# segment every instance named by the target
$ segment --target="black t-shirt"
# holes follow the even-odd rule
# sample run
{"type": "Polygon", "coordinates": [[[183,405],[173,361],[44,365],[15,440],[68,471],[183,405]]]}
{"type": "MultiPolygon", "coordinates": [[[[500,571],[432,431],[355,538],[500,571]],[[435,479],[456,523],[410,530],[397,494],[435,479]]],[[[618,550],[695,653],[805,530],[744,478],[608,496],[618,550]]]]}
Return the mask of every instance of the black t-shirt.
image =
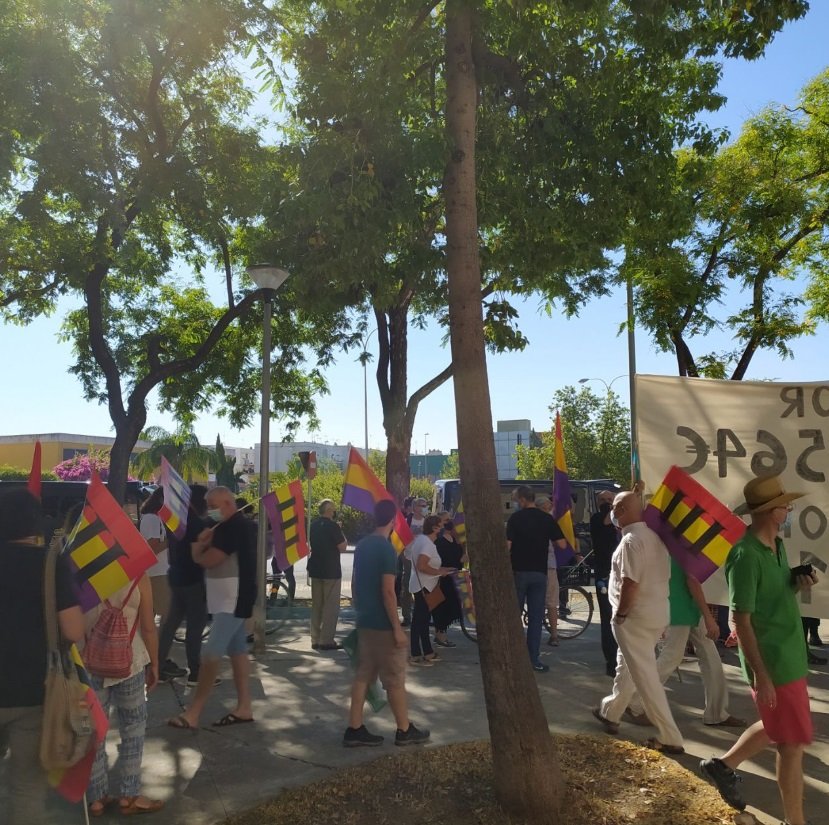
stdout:
{"type": "MultiPolygon", "coordinates": [[[[216,527],[211,544],[229,556],[235,555],[238,574],[238,591],[234,613],[237,618],[251,618],[256,597],[257,525],[241,513],[237,512],[233,516],[216,527]]],[[[211,568],[208,572],[208,576],[215,575],[222,566],[211,568]]]]}
{"type": "Polygon", "coordinates": [[[310,526],[310,554],[307,565],[307,572],[312,578],[327,579],[342,579],[342,574],[339,545],[346,540],[340,526],[330,518],[319,516],[313,520],[310,526]]]}
{"type": "MultiPolygon", "coordinates": [[[[31,707],[43,704],[47,651],[43,596],[44,566],[48,548],[9,542],[0,543],[0,625],[3,629],[0,640],[0,707],[31,707]]],[[[56,607],[59,612],[78,604],[70,570],[63,557],[59,557],[56,572],[56,607]]]]}
{"type": "Polygon", "coordinates": [[[604,524],[604,515],[600,513],[594,513],[590,521],[590,530],[593,553],[593,567],[597,579],[608,579],[610,574],[612,556],[619,542],[619,535],[613,524],[604,524]]]}
{"type": "Polygon", "coordinates": [[[192,559],[192,543],[206,527],[205,522],[192,511],[188,515],[185,534],[180,540],[168,530],[169,548],[169,566],[168,576],[171,586],[185,587],[201,583],[204,578],[204,569],[192,559]]]}
{"type": "Polygon", "coordinates": [[[435,541],[436,548],[440,557],[442,566],[460,569],[463,567],[462,558],[464,550],[462,545],[458,542],[448,540],[442,533],[435,541]]]}
{"type": "Polygon", "coordinates": [[[510,516],[507,523],[507,538],[511,543],[511,559],[513,572],[539,572],[547,574],[549,542],[564,539],[563,534],[554,518],[547,513],[535,507],[528,507],[517,511],[510,516]]]}

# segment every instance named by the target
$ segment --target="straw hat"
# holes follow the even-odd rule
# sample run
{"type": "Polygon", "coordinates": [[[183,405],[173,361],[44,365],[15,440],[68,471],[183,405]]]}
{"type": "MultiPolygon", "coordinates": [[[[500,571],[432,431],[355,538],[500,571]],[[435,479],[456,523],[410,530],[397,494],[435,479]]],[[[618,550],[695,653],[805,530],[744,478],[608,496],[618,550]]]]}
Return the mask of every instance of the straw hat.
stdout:
{"type": "Polygon", "coordinates": [[[744,486],[744,494],[745,502],[735,509],[735,513],[740,514],[764,512],[787,505],[792,501],[801,497],[805,494],[798,492],[786,492],[778,475],[755,477],[744,486]]]}

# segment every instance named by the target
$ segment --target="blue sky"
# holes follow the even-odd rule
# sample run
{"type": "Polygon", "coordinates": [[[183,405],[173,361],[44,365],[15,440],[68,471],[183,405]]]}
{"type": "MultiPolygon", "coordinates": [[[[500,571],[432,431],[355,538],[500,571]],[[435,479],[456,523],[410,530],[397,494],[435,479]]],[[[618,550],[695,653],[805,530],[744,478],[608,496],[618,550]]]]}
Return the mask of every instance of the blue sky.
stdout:
{"type": "MultiPolygon", "coordinates": [[[[521,327],[531,344],[524,352],[488,357],[493,420],[527,418],[538,431],[550,427],[549,405],[555,390],[584,377],[608,381],[628,373],[626,337],[617,335],[626,313],[623,291],[585,305],[576,319],[540,314],[540,303],[533,299],[520,304],[521,327]]],[[[4,354],[3,383],[6,399],[0,410],[0,434],[70,432],[88,435],[111,435],[112,426],[105,406],[84,401],[78,381],[68,371],[72,361],[70,345],[58,341],[59,317],[41,319],[27,327],[0,326],[0,349],[4,354]]],[[[720,88],[729,100],[724,108],[705,117],[708,122],[737,134],[743,121],[771,103],[793,103],[804,84],[825,68],[825,36],[829,29],[829,2],[815,2],[806,18],[786,27],[759,61],[727,61],[720,88]]],[[[352,355],[345,355],[327,373],[331,393],[317,402],[321,427],[314,433],[302,428],[300,438],[313,435],[322,441],[363,444],[363,371],[352,355]]],[[[747,378],[806,381],[826,379],[827,327],[821,326],[816,335],[794,343],[794,359],[783,361],[773,352],[756,354],[747,378]]],[[[420,404],[411,451],[437,448],[447,451],[457,445],[453,392],[450,381],[420,404]]],[[[449,350],[441,347],[440,329],[410,330],[410,393],[449,363],[449,350]]],[[[215,415],[201,417],[195,429],[201,441],[212,444],[218,432],[226,445],[248,447],[258,441],[258,422],[243,431],[233,431],[225,420],[215,415]]],[[[638,372],[676,375],[675,361],[671,353],[657,353],[643,330],[636,334],[638,372]]],[[[372,448],[385,448],[379,396],[370,370],[368,403],[369,441],[372,448]]],[[[699,352],[726,348],[731,344],[729,338],[719,333],[698,344],[699,352]]],[[[150,410],[148,423],[174,429],[172,419],[150,410]]],[[[614,382],[613,389],[628,401],[626,376],[614,382]]],[[[278,420],[271,423],[272,440],[283,437],[278,420]]],[[[590,385],[599,393],[604,389],[598,380],[590,385]]]]}

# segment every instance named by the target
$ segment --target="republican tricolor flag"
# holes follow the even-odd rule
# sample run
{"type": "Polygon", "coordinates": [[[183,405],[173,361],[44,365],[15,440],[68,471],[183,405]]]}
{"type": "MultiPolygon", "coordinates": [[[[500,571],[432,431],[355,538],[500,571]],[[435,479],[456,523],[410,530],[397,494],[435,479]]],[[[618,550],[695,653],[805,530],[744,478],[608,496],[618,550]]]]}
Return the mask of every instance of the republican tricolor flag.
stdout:
{"type": "Polygon", "coordinates": [[[98,747],[104,741],[108,728],[108,720],[93,688],[77,647],[73,644],[70,649],[71,664],[75,666],[80,681],[87,689],[85,699],[90,708],[94,730],[93,741],[87,754],[79,761],[69,768],[52,770],[47,775],[49,783],[59,794],[72,803],[77,803],[82,800],[89,784],[92,767],[98,747]]]}
{"type": "Polygon", "coordinates": [[[564,550],[556,548],[557,563],[564,567],[571,562],[575,554],[577,547],[571,510],[572,502],[571,491],[564,451],[561,420],[557,411],[555,422],[554,476],[553,481],[552,514],[559,526],[568,545],[564,550]]]}
{"type": "Polygon", "coordinates": [[[191,491],[184,479],[175,471],[166,458],[162,456],[161,465],[161,477],[160,482],[164,492],[164,501],[157,514],[166,527],[179,539],[185,535],[191,491]]]}
{"type": "MultiPolygon", "coordinates": [[[[351,447],[345,475],[342,500],[343,505],[349,506],[368,514],[373,514],[375,504],[382,500],[395,500],[379,480],[356,449],[351,447]]],[[[398,507],[393,530],[389,539],[399,554],[414,539],[411,530],[402,513],[398,507]]]]}

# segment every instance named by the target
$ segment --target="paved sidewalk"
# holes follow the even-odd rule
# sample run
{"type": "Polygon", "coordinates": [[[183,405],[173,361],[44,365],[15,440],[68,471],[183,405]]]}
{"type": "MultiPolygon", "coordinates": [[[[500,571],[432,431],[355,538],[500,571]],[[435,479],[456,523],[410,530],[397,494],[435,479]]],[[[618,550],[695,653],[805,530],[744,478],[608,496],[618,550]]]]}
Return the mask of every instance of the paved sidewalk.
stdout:
{"type": "MultiPolygon", "coordinates": [[[[149,820],[168,825],[210,825],[279,793],[282,788],[321,779],[342,767],[364,762],[396,750],[389,743],[378,749],[345,749],[340,745],[347,713],[350,668],[343,652],[317,653],[311,651],[307,631],[308,608],[295,608],[293,617],[270,638],[268,653],[253,665],[255,724],[219,729],[210,724],[232,708],[234,692],[228,665],[222,675],[227,679],[215,691],[198,732],[172,730],[164,721],[179,712],[190,691],[182,684],[162,685],[151,695],[149,724],[144,761],[144,794],[168,801],[165,811],[149,820]]],[[[456,629],[449,632],[458,647],[441,651],[444,661],[429,669],[411,669],[409,677],[412,719],[431,728],[434,745],[488,737],[477,648],[456,629]]],[[[601,658],[598,627],[595,623],[582,638],[544,649],[543,658],[552,670],[536,677],[552,731],[603,734],[589,711],[610,687],[601,658]]],[[[693,771],[700,759],[727,748],[736,736],[733,731],[704,727],[701,720],[702,686],[695,661],[681,666],[682,682],[673,676],[668,684],[672,708],[686,740],[687,754],[678,761],[693,771]]],[[[809,686],[818,738],[805,757],[807,812],[814,825],[829,825],[826,801],[829,793],[829,676],[825,668],[811,671],[809,686]]],[[[744,794],[756,807],[750,808],[763,823],[780,823],[780,805],[774,780],[774,756],[768,751],[754,764],[744,765],[744,794]]],[[[726,673],[732,693],[731,712],[754,719],[753,705],[740,677],[733,653],[726,652],[726,673]]],[[[54,825],[83,823],[83,812],[56,799],[51,804],[54,825]]],[[[395,726],[387,709],[377,715],[367,714],[368,727],[392,740],[395,726]]],[[[620,736],[641,741],[653,731],[623,724],[620,736]]],[[[0,822],[4,821],[3,810],[7,771],[0,761],[0,822]]],[[[350,611],[344,611],[340,635],[352,629],[350,611]]],[[[109,743],[113,764],[117,756],[115,736],[109,743]]],[[[183,647],[175,644],[173,654],[183,661],[183,647]]]]}

